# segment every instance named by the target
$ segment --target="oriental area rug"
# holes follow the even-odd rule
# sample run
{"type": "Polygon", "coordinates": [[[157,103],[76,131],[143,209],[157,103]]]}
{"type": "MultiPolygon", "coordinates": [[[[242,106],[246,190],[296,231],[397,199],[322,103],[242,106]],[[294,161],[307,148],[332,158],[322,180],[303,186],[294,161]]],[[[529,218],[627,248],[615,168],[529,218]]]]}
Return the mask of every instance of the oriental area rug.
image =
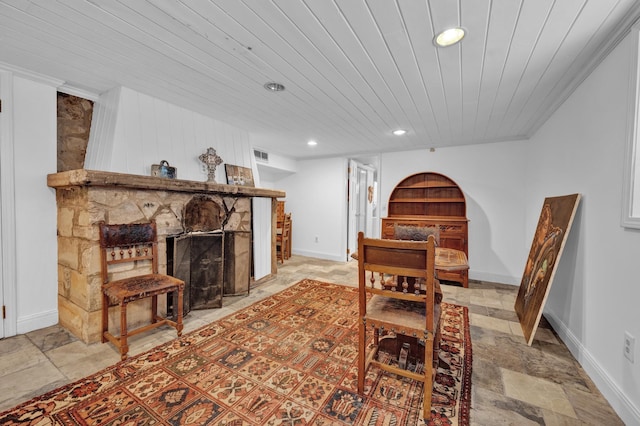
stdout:
{"type": "Polygon", "coordinates": [[[357,393],[358,288],[307,280],[303,280],[289,288],[177,339],[116,364],[102,371],[33,399],[0,414],[1,425],[304,425],[468,425],[470,404],[471,350],[467,308],[443,302],[441,362],[434,387],[431,419],[421,420],[422,384],[371,368],[369,372],[370,386],[364,396],[357,393]]]}

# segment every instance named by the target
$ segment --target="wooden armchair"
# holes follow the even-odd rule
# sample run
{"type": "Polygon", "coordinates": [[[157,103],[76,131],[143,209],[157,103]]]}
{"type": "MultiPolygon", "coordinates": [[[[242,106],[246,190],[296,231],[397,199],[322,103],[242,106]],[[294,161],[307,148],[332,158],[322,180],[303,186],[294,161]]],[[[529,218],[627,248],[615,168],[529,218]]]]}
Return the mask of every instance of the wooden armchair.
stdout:
{"type": "Polygon", "coordinates": [[[423,418],[430,419],[432,390],[437,364],[437,340],[440,316],[440,305],[435,300],[435,238],[431,235],[426,242],[365,238],[361,231],[358,237],[359,290],[359,311],[361,319],[359,327],[358,380],[358,392],[363,394],[368,367],[372,365],[385,371],[419,381],[424,382],[423,418]],[[383,335],[384,337],[405,336],[412,337],[424,345],[424,358],[415,362],[415,371],[400,368],[397,363],[380,362],[377,357],[383,335]],[[367,344],[369,330],[373,333],[372,345],[367,344]]]}
{"type": "Polygon", "coordinates": [[[128,356],[128,337],[166,324],[175,328],[179,337],[183,328],[183,294],[185,282],[174,277],[158,273],[158,261],[157,234],[155,222],[140,224],[126,224],[110,225],[100,222],[99,227],[100,237],[102,281],[102,342],[111,341],[119,350],[123,360],[128,356]],[[132,330],[128,330],[127,317],[127,308],[129,303],[143,298],[151,298],[151,308],[150,323],[132,330]],[[158,295],[177,291],[177,317],[175,321],[158,315],[158,295]],[[112,334],[109,330],[109,307],[112,302],[120,306],[120,336],[112,334]]]}

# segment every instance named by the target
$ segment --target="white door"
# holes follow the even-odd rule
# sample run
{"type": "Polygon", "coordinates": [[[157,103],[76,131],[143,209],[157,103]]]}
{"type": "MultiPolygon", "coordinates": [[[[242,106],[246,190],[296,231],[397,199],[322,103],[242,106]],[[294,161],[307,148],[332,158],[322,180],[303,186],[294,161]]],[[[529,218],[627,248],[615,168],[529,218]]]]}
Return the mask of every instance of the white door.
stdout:
{"type": "Polygon", "coordinates": [[[0,70],[0,101],[4,101],[0,115],[0,339],[6,337],[5,326],[6,322],[5,315],[5,285],[7,285],[5,278],[5,271],[3,263],[5,256],[6,245],[4,244],[5,238],[2,232],[5,226],[6,219],[3,214],[5,205],[4,200],[5,196],[3,191],[5,187],[6,179],[3,179],[3,173],[7,170],[2,166],[6,163],[1,160],[8,155],[7,148],[9,143],[7,129],[11,129],[8,122],[8,115],[5,111],[10,105],[7,101],[6,93],[9,87],[8,86],[11,80],[9,74],[0,70]]]}
{"type": "Polygon", "coordinates": [[[357,178],[355,199],[356,201],[356,232],[363,232],[367,237],[367,201],[366,194],[367,190],[366,183],[366,170],[363,169],[358,165],[356,173],[357,173],[356,180],[357,178]]]}
{"type": "Polygon", "coordinates": [[[13,106],[12,86],[13,82],[12,73],[0,69],[0,99],[2,103],[2,108],[0,114],[0,338],[12,336],[16,334],[17,317],[16,312],[16,300],[15,231],[15,218],[14,167],[13,116],[12,112],[13,106]]]}
{"type": "MultiPolygon", "coordinates": [[[[5,314],[4,307],[4,282],[3,275],[2,247],[0,243],[0,339],[5,338],[4,325],[5,320],[4,318],[5,314]]],[[[0,195],[0,213],[2,210],[2,198],[0,195]]],[[[0,166],[0,187],[1,185],[2,176],[1,169],[1,164],[0,166]]],[[[2,236],[1,225],[0,228],[0,241],[2,241],[2,236]]],[[[0,225],[2,220],[0,216],[0,225]]],[[[0,118],[0,122],[2,121],[0,118]]],[[[2,142],[0,139],[0,143],[2,142]]]]}
{"type": "Polygon", "coordinates": [[[362,190],[361,199],[365,207],[364,209],[365,213],[364,217],[365,223],[364,231],[366,236],[370,238],[376,238],[374,223],[374,210],[376,206],[376,194],[375,171],[373,168],[365,166],[361,170],[360,177],[364,180],[363,185],[361,185],[362,190]]]}
{"type": "Polygon", "coordinates": [[[358,170],[357,163],[353,160],[349,160],[348,170],[347,195],[348,216],[347,243],[347,249],[346,260],[348,261],[352,259],[350,255],[357,251],[357,236],[358,232],[357,225],[357,218],[358,200],[356,194],[358,190],[358,170]]]}
{"type": "Polygon", "coordinates": [[[372,238],[376,238],[374,225],[375,217],[374,211],[376,206],[376,185],[375,180],[376,170],[372,167],[363,164],[353,160],[349,160],[348,179],[348,249],[347,260],[351,259],[350,254],[357,251],[357,237],[359,232],[363,232],[365,236],[372,238]]]}
{"type": "Polygon", "coordinates": [[[357,192],[355,196],[357,200],[356,215],[356,228],[358,232],[362,231],[366,237],[375,238],[373,225],[375,201],[375,194],[374,169],[368,166],[357,164],[357,192]]]}

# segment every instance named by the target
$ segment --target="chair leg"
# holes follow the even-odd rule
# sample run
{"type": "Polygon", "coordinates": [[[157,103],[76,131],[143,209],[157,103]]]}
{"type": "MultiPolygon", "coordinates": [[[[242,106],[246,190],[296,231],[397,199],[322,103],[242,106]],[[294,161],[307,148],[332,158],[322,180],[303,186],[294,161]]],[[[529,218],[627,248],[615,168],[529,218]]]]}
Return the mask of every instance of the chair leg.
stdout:
{"type": "Polygon", "coordinates": [[[108,296],[103,293],[102,296],[102,327],[101,340],[104,344],[107,340],[106,336],[105,338],[105,333],[108,332],[108,316],[109,304],[109,300],[108,296]]]}
{"type": "Polygon", "coordinates": [[[423,418],[426,419],[430,419],[431,415],[431,406],[432,392],[434,380],[432,363],[433,359],[433,341],[426,340],[425,344],[424,353],[424,375],[423,418]]]}
{"type": "Polygon", "coordinates": [[[358,379],[357,388],[359,394],[363,394],[364,390],[364,386],[365,378],[367,373],[365,369],[365,365],[366,355],[365,351],[366,335],[366,324],[362,321],[360,321],[359,328],[358,356],[358,373],[357,371],[358,379]]]}
{"type": "Polygon", "coordinates": [[[438,328],[433,345],[433,364],[434,372],[433,370],[434,380],[436,374],[439,363],[439,353],[440,349],[441,333],[439,327],[439,322],[438,324],[438,328]]]}
{"type": "Polygon", "coordinates": [[[288,260],[289,259],[291,255],[290,251],[291,251],[290,247],[291,245],[290,240],[288,237],[285,245],[284,258],[288,260]]]}
{"type": "Polygon", "coordinates": [[[284,263],[284,251],[283,244],[280,244],[280,245],[276,247],[276,254],[277,262],[279,261],[282,263],[284,263]]]}
{"type": "Polygon", "coordinates": [[[157,322],[158,320],[158,299],[157,295],[153,295],[155,296],[152,296],[151,305],[151,322],[152,324],[157,322]]]}
{"type": "Polygon", "coordinates": [[[127,334],[127,302],[122,301],[120,305],[121,312],[121,324],[120,343],[120,347],[121,359],[124,360],[127,358],[128,349],[127,334]]]}
{"type": "Polygon", "coordinates": [[[183,287],[178,288],[177,315],[177,321],[176,319],[177,325],[176,327],[177,331],[177,335],[180,336],[182,335],[183,325],[183,287]]]}

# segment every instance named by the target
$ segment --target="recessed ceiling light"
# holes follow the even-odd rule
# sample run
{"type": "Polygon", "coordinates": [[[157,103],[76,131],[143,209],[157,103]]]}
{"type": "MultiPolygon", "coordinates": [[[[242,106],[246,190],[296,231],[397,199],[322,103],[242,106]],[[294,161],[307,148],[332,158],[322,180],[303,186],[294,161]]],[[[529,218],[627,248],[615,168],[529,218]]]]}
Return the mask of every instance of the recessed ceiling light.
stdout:
{"type": "Polygon", "coordinates": [[[464,29],[457,27],[444,30],[435,37],[435,43],[437,46],[444,47],[450,46],[457,43],[463,39],[465,35],[464,29]]]}
{"type": "Polygon", "coordinates": [[[317,142],[313,140],[311,140],[307,142],[307,145],[310,146],[316,146],[317,144],[317,142]]]}
{"type": "Polygon", "coordinates": [[[265,89],[272,92],[278,92],[283,91],[285,90],[285,86],[279,83],[275,82],[269,82],[265,84],[264,85],[265,89]]]}
{"type": "Polygon", "coordinates": [[[403,129],[397,129],[392,132],[394,135],[399,136],[406,134],[407,131],[403,129]]]}

